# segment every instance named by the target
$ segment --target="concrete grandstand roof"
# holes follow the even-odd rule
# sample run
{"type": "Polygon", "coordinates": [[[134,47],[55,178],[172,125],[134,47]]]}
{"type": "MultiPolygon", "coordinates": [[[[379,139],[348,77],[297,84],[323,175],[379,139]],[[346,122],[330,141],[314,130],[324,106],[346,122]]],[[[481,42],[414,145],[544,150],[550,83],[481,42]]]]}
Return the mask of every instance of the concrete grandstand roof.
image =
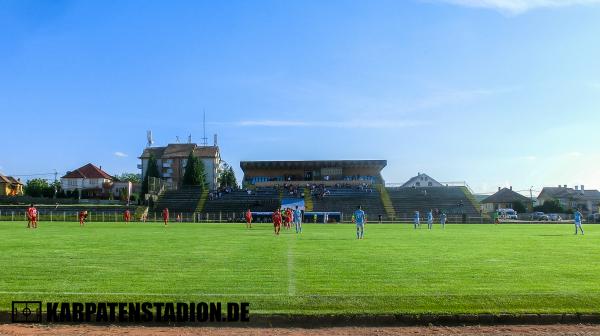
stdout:
{"type": "Polygon", "coordinates": [[[387,164],[387,160],[304,160],[306,161],[298,160],[293,160],[289,161],[241,161],[240,166],[242,170],[254,168],[315,168],[338,167],[373,167],[383,169],[387,164]]]}

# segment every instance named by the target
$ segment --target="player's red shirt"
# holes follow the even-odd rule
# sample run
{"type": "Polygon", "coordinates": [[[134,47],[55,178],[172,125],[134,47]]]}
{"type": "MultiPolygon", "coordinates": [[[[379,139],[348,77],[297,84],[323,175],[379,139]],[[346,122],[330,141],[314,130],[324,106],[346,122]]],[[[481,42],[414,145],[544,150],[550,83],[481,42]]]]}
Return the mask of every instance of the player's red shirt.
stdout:
{"type": "Polygon", "coordinates": [[[86,215],[84,211],[81,211],[79,214],[79,219],[81,220],[85,219],[86,215]]]}
{"type": "Polygon", "coordinates": [[[162,213],[163,219],[168,219],[169,217],[169,210],[165,208],[162,213]]]}
{"type": "Polygon", "coordinates": [[[127,221],[130,217],[130,211],[128,210],[126,210],[124,214],[124,217],[127,221]]]}
{"type": "Polygon", "coordinates": [[[286,222],[291,222],[292,220],[292,213],[291,209],[288,208],[286,211],[286,222]]]}
{"type": "Polygon", "coordinates": [[[282,217],[280,212],[279,211],[275,211],[272,216],[273,223],[276,225],[280,225],[282,221],[282,217]]]}
{"type": "Polygon", "coordinates": [[[247,222],[251,222],[252,220],[252,215],[250,211],[247,211],[245,215],[245,218],[247,222]]]}
{"type": "Polygon", "coordinates": [[[37,216],[37,209],[34,207],[29,207],[27,210],[28,217],[31,218],[36,218],[37,216]]]}

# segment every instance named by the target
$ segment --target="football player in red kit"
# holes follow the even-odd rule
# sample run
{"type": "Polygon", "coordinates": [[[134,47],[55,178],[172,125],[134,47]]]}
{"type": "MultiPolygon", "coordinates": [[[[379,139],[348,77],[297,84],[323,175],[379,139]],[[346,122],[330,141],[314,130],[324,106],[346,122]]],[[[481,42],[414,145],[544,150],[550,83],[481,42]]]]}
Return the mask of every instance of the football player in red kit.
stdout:
{"type": "Polygon", "coordinates": [[[169,217],[169,212],[168,208],[164,208],[162,212],[163,222],[164,220],[164,225],[166,226],[168,225],[169,217]]]}
{"type": "Polygon", "coordinates": [[[288,207],[285,211],[285,226],[287,230],[291,229],[291,225],[293,217],[292,210],[289,208],[288,207]]]}
{"type": "Polygon", "coordinates": [[[81,228],[83,226],[84,226],[86,220],[88,215],[87,211],[80,211],[79,214],[79,220],[81,228]]]}
{"type": "Polygon", "coordinates": [[[31,204],[29,208],[27,210],[28,226],[26,227],[31,228],[37,228],[37,210],[34,205],[35,204],[31,204]]]}
{"type": "Polygon", "coordinates": [[[129,223],[131,219],[131,214],[129,209],[126,209],[124,213],[124,221],[127,223],[129,223]]]}
{"type": "Polygon", "coordinates": [[[252,228],[252,220],[253,220],[251,211],[249,208],[245,214],[246,226],[248,228],[252,228]]]}
{"type": "Polygon", "coordinates": [[[281,227],[282,222],[282,218],[281,213],[279,208],[273,212],[272,218],[274,226],[274,231],[276,235],[279,235],[281,227]]]}

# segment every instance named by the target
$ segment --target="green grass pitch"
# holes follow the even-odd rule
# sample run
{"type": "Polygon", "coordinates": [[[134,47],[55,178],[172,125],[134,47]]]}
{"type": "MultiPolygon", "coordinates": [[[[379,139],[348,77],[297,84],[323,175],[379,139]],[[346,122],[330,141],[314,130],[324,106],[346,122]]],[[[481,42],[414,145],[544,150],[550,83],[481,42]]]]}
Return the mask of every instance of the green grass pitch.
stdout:
{"type": "Polygon", "coordinates": [[[292,314],[481,313],[563,313],[600,311],[600,226],[586,225],[586,236],[574,236],[574,225],[448,225],[443,231],[438,223],[431,232],[425,228],[414,230],[410,224],[388,225],[367,224],[365,240],[356,240],[354,225],[305,224],[302,236],[283,229],[280,237],[273,236],[272,226],[263,224],[247,230],[243,224],[206,224],[172,223],[166,227],[159,223],[89,223],[82,229],[77,223],[41,222],[38,230],[26,229],[24,222],[0,222],[0,310],[9,311],[11,300],[37,300],[59,302],[153,302],[246,301],[251,303],[251,314],[287,313],[292,314]]]}

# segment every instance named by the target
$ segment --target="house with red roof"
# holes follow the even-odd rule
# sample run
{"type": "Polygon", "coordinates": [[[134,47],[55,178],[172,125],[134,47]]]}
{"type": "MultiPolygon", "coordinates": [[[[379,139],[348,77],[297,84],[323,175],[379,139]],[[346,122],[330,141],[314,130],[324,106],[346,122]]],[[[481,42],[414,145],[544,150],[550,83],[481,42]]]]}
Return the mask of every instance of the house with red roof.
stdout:
{"type": "Polygon", "coordinates": [[[64,176],[61,177],[61,188],[66,191],[70,191],[77,190],[82,192],[82,194],[88,197],[99,197],[107,195],[111,193],[112,186],[115,178],[104,171],[101,168],[96,166],[91,163],[85,165],[72,171],[67,172],[64,176]]]}
{"type": "Polygon", "coordinates": [[[0,196],[20,196],[24,194],[23,185],[18,177],[16,180],[13,176],[5,176],[0,173],[0,196]]]}

